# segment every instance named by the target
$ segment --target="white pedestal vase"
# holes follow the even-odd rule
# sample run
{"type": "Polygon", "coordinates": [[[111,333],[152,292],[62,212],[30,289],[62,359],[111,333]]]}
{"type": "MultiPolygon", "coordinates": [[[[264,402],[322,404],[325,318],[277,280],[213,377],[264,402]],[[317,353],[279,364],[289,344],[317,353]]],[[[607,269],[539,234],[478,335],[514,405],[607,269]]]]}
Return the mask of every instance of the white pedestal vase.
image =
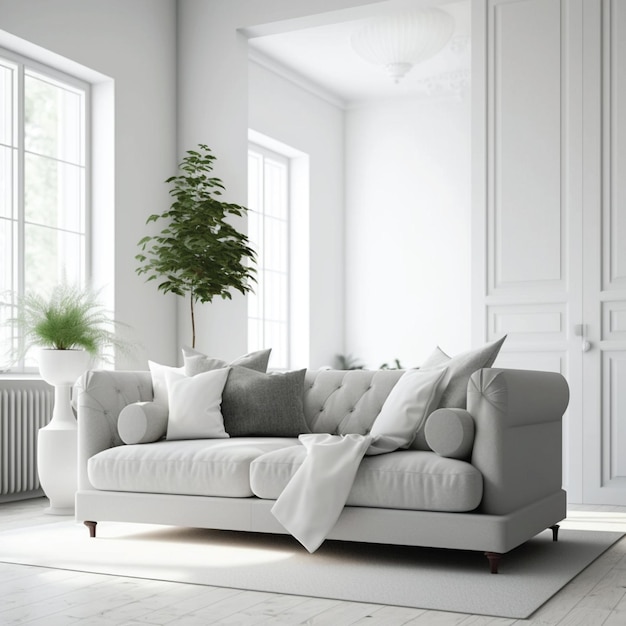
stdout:
{"type": "Polygon", "coordinates": [[[40,429],[38,435],[37,461],[39,478],[42,489],[50,501],[50,507],[44,512],[56,515],[71,515],[74,511],[74,501],[77,488],[77,424],[71,405],[71,389],[76,380],[88,368],[90,361],[90,354],[83,350],[63,350],[41,349],[38,355],[40,374],[44,380],[55,387],[55,399],[52,419],[48,425],[40,429]]]}

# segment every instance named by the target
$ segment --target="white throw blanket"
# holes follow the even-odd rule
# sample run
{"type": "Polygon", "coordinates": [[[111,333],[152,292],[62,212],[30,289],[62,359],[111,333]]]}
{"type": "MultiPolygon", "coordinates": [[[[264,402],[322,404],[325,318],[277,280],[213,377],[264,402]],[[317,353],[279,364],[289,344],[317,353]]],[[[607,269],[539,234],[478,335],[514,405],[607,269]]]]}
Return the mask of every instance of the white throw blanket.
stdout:
{"type": "Polygon", "coordinates": [[[307,451],[307,456],[273,506],[272,512],[279,522],[310,552],[314,552],[322,543],[341,515],[363,456],[382,454],[409,447],[418,430],[432,410],[437,406],[441,393],[441,384],[447,368],[434,368],[407,370],[392,389],[385,401],[368,435],[349,434],[345,435],[315,434],[300,435],[299,439],[307,451]]]}
{"type": "Polygon", "coordinates": [[[341,514],[353,483],[361,461],[372,441],[372,437],[352,434],[342,436],[326,434],[308,434],[298,437],[307,450],[307,456],[279,497],[272,509],[272,513],[285,528],[310,552],[314,552],[323,542],[341,514]]]}

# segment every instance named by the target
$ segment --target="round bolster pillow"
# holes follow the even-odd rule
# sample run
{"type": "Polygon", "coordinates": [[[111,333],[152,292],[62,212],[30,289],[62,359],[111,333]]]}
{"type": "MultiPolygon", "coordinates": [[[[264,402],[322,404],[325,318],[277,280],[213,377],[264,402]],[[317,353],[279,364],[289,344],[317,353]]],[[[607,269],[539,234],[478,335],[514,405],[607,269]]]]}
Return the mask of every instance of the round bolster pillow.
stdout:
{"type": "Polygon", "coordinates": [[[473,446],[475,430],[475,425],[472,417],[465,409],[451,408],[443,408],[432,412],[425,423],[425,437],[428,444],[433,451],[443,457],[459,459],[466,459],[470,456],[473,446]]]}
{"type": "Polygon", "coordinates": [[[166,434],[168,418],[168,410],[165,406],[152,402],[139,402],[125,406],[119,414],[118,423],[118,432],[120,437],[124,443],[129,444],[147,443],[156,441],[160,439],[166,434]]]}

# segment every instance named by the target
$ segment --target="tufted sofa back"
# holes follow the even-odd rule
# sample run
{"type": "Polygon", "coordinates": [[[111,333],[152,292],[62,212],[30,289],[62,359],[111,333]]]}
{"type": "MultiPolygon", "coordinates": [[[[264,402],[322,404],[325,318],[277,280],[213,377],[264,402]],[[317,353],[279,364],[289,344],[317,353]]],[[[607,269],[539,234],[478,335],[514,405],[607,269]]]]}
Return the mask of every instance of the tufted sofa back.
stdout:
{"type": "Polygon", "coordinates": [[[390,391],[403,374],[404,370],[319,370],[306,372],[303,399],[304,414],[312,432],[336,434],[364,434],[368,433],[390,391]]]}

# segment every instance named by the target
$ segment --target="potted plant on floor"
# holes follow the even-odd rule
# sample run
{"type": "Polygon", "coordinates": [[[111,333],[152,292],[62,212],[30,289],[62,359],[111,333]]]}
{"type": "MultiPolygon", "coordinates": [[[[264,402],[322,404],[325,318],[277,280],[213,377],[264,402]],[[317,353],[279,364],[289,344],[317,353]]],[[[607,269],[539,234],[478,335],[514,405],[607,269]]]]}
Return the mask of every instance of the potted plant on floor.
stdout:
{"type": "Polygon", "coordinates": [[[50,507],[47,512],[53,514],[72,514],[77,481],[76,470],[76,448],[77,426],[71,404],[71,388],[80,375],[87,370],[92,359],[96,357],[105,357],[105,350],[112,347],[124,350],[128,349],[128,343],[120,338],[116,331],[117,324],[99,303],[96,294],[88,289],[61,284],[54,287],[49,297],[34,293],[27,293],[18,301],[18,316],[9,322],[17,327],[21,346],[20,355],[25,355],[32,347],[38,347],[37,358],[42,379],[55,387],[54,407],[51,422],[39,431],[37,459],[39,477],[42,488],[50,500],[50,507]]]}
{"type": "Polygon", "coordinates": [[[245,206],[224,202],[220,197],[224,187],[220,179],[210,176],[215,158],[207,146],[201,143],[197,150],[188,150],[179,167],[181,173],[166,180],[171,185],[170,194],[175,199],[170,209],[159,215],[151,215],[146,223],[162,220],[167,223],[159,235],[143,237],[138,243],[141,252],[135,256],[140,265],[136,270],[139,275],[145,275],[147,281],[162,279],[158,286],[159,291],[185,296],[189,294],[192,334],[192,347],[195,347],[195,303],[210,303],[216,296],[232,300],[232,288],[244,294],[252,290],[250,283],[254,278],[255,255],[246,236],[229,223],[229,218],[242,216],[248,211],[245,206]]]}

